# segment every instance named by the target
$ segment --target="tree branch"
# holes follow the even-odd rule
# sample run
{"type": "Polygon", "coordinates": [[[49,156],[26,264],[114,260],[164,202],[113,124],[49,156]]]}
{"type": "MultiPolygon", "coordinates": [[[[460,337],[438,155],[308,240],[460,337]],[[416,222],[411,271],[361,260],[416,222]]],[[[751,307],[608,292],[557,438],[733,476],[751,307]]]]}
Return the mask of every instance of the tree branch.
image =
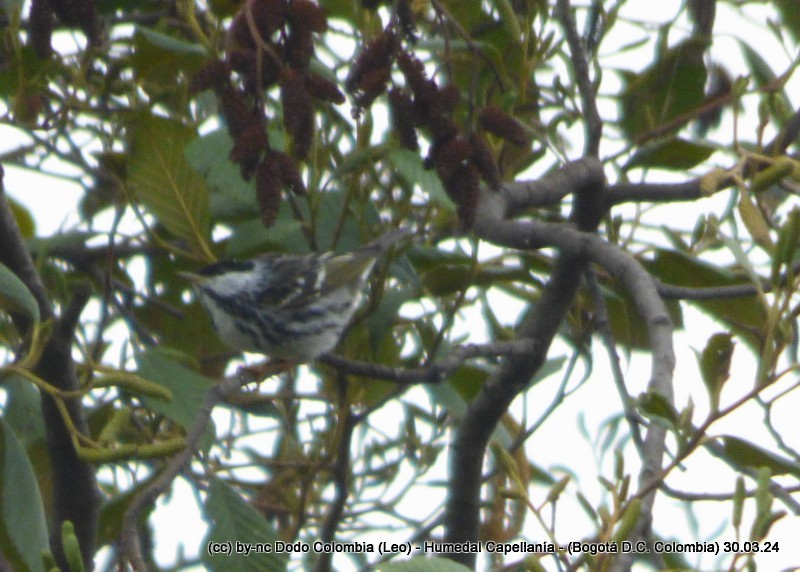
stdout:
{"type": "MultiPolygon", "coordinates": [[[[209,389],[199,409],[192,426],[186,434],[186,448],[171,458],[157,476],[131,501],[123,517],[121,537],[121,552],[136,572],[143,572],[148,569],[143,556],[139,536],[138,526],[142,510],[151,504],[168,489],[190,460],[207,427],[213,408],[221,402],[232,392],[251,380],[243,380],[238,376],[231,376],[209,389]]],[[[286,366],[275,362],[274,366],[282,369],[286,366]]]]}
{"type": "MultiPolygon", "coordinates": [[[[519,339],[528,338],[537,342],[534,352],[526,358],[510,357],[487,383],[470,405],[455,435],[450,457],[449,495],[446,508],[446,539],[451,542],[476,540],[479,528],[479,505],[482,462],[488,441],[500,417],[517,394],[524,390],[531,376],[545,359],[547,350],[563,317],[569,309],[586,262],[598,264],[618,280],[633,298],[638,312],[646,322],[652,350],[652,371],[648,389],[661,395],[671,403],[673,399],[672,376],[675,361],[672,342],[672,323],[652,277],[634,258],[592,233],[580,231],[570,224],[509,220],[505,193],[485,193],[481,196],[474,230],[478,236],[499,245],[525,249],[548,246],[556,248],[560,253],[555,269],[539,300],[526,315],[518,332],[519,339]]],[[[586,159],[565,166],[565,178],[577,194],[602,193],[603,173],[599,160],[586,159]]],[[[644,439],[640,486],[645,486],[659,473],[664,452],[666,431],[656,424],[651,424],[644,439]]],[[[652,490],[643,494],[641,515],[633,533],[633,538],[645,538],[649,530],[655,494],[652,490]]],[[[474,564],[474,555],[458,554],[455,558],[467,565],[474,564]]],[[[573,219],[587,219],[586,215],[573,213],[573,219]]]]}
{"type": "Polygon", "coordinates": [[[592,270],[588,269],[586,273],[586,282],[594,303],[594,320],[602,342],[606,349],[611,367],[611,373],[618,393],[625,417],[630,429],[633,441],[638,451],[642,453],[643,443],[640,430],[641,418],[632,406],[632,400],[626,386],[618,352],[616,350],[616,344],[611,327],[607,308],[600,287],[592,270]]]}
{"type": "Polygon", "coordinates": [[[616,205],[629,202],[652,202],[657,203],[682,202],[696,200],[702,197],[702,193],[700,185],[700,179],[696,178],[682,183],[622,183],[609,186],[606,191],[605,200],[606,209],[616,205]]]}
{"type": "MultiPolygon", "coordinates": [[[[483,460],[491,436],[500,419],[516,396],[528,386],[531,378],[544,362],[551,343],[577,292],[586,261],[579,252],[560,256],[538,302],[530,308],[517,331],[517,340],[528,340],[532,345],[531,353],[523,356],[510,356],[484,385],[478,396],[472,401],[459,424],[451,445],[448,490],[445,513],[445,542],[477,541],[480,527],[480,488],[483,481],[482,474],[483,460]]],[[[475,231],[479,237],[495,242],[508,231],[516,235],[514,240],[516,248],[531,248],[535,243],[520,231],[524,224],[505,221],[508,211],[505,193],[484,194],[478,209],[475,231]]],[[[600,191],[603,183],[602,165],[596,160],[589,159],[567,165],[562,171],[551,176],[549,182],[570,190],[584,189],[600,191]]],[[[461,553],[448,556],[468,566],[474,566],[474,555],[461,553]]]]}
{"type": "MultiPolygon", "coordinates": [[[[477,541],[480,527],[480,495],[483,461],[489,440],[500,419],[516,396],[526,388],[531,378],[544,362],[551,342],[578,289],[583,262],[575,257],[561,256],[538,302],[532,306],[517,331],[517,338],[533,341],[534,350],[525,356],[513,356],[506,359],[501,367],[484,385],[478,396],[472,401],[459,424],[450,449],[450,463],[445,518],[445,542],[477,541]]],[[[474,554],[449,554],[456,560],[470,567],[474,566],[474,554]]]]}
{"type": "Polygon", "coordinates": [[[361,362],[347,359],[334,354],[328,354],[318,360],[348,374],[387,380],[401,385],[430,384],[440,383],[446,379],[468,359],[479,358],[491,358],[506,355],[526,355],[534,348],[534,343],[529,340],[517,340],[508,342],[498,342],[484,345],[468,344],[454,348],[445,358],[428,366],[416,368],[409,368],[386,366],[369,362],[361,362]]]}
{"type": "Polygon", "coordinates": [[[603,124],[598,111],[595,94],[595,89],[590,78],[588,61],[583,41],[578,32],[569,0],[558,0],[555,13],[561,22],[569,47],[575,79],[581,99],[586,130],[586,136],[584,156],[599,157],[599,147],[603,131],[603,124]]]}
{"type": "MultiPolygon", "coordinates": [[[[361,417],[352,414],[348,407],[342,410],[343,415],[337,449],[337,456],[332,468],[334,489],[335,489],[334,497],[324,523],[320,531],[320,541],[325,542],[334,541],[336,530],[343,516],[346,502],[350,492],[349,486],[351,475],[351,450],[353,431],[361,417]]],[[[330,570],[333,553],[325,552],[319,556],[314,569],[319,572],[326,572],[330,570]]]]}
{"type": "MultiPolygon", "coordinates": [[[[79,458],[72,442],[71,436],[53,397],[43,392],[41,398],[42,415],[46,431],[46,439],[52,474],[54,510],[50,535],[51,549],[60,567],[68,569],[61,542],[61,523],[67,519],[73,523],[86,567],[91,568],[95,549],[99,496],[93,467],[79,458]]],[[[79,385],[72,354],[74,331],[80,314],[90,295],[89,289],[81,288],[75,291],[71,302],[60,319],[55,317],[45,289],[23,240],[7,200],[2,182],[3,172],[0,165],[0,245],[0,259],[26,286],[36,299],[42,320],[55,320],[52,333],[34,370],[36,375],[60,390],[75,391],[79,385]]],[[[88,428],[80,399],[65,399],[65,405],[74,426],[82,433],[88,434],[88,428]]],[[[30,318],[12,312],[13,324],[23,337],[28,337],[32,327],[30,318]]]]}
{"type": "MultiPolygon", "coordinates": [[[[612,185],[607,188],[604,201],[607,208],[627,202],[650,202],[659,203],[693,201],[703,197],[699,177],[682,183],[623,183],[612,185]]],[[[786,152],[789,146],[796,142],[800,136],[800,109],[799,107],[784,125],[780,133],[771,141],[764,146],[764,153],[769,156],[775,156],[786,152]]],[[[731,186],[733,182],[725,182],[717,191],[731,186]]],[[[764,170],[768,165],[764,164],[758,167],[757,171],[764,170]]]]}
{"type": "Polygon", "coordinates": [[[588,175],[594,177],[597,184],[601,184],[603,180],[602,166],[594,159],[582,159],[567,164],[561,168],[553,171],[538,179],[529,181],[504,183],[501,188],[504,201],[506,217],[511,218],[520,214],[528,209],[557,204],[566,196],[573,192],[588,175]]]}

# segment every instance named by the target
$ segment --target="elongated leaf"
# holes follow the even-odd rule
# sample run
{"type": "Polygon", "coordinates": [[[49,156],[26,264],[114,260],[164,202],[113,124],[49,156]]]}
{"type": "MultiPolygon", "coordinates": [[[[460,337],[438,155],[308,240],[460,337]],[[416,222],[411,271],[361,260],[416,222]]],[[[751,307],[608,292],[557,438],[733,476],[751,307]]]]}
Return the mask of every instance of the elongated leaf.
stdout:
{"type": "Polygon", "coordinates": [[[769,469],[772,475],[790,474],[800,478],[800,464],[789,459],[781,457],[748,441],[732,436],[727,436],[723,438],[725,456],[729,461],[738,466],[755,468],[760,467],[765,467],[769,469]]]}
{"type": "MultiPolygon", "coordinates": [[[[205,505],[206,516],[211,523],[208,535],[202,545],[206,546],[215,542],[239,543],[240,547],[260,545],[273,547],[279,538],[271,526],[258,511],[244,500],[232,487],[219,479],[212,479],[205,505]]],[[[282,571],[286,569],[286,558],[285,554],[265,553],[252,553],[248,555],[234,550],[233,555],[203,553],[202,560],[210,569],[229,572],[248,571],[282,571]]]]}
{"type": "MultiPolygon", "coordinates": [[[[227,218],[231,217],[254,216],[258,215],[258,207],[255,195],[254,181],[247,182],[242,179],[239,166],[233,163],[229,158],[233,143],[225,127],[212,132],[195,139],[186,146],[186,157],[191,167],[203,176],[211,193],[210,199],[215,217],[227,218]]],[[[273,145],[273,137],[270,137],[270,144],[273,145]]]]}
{"type": "Polygon", "coordinates": [[[775,5],[781,16],[781,20],[782,28],[788,30],[795,41],[800,41],[800,4],[795,0],[775,0],[775,5]]]}
{"type": "MultiPolygon", "coordinates": [[[[646,265],[650,272],[665,283],[678,286],[695,287],[714,287],[749,283],[746,278],[739,277],[724,269],[703,263],[684,254],[674,251],[658,250],[652,262],[646,265]]],[[[736,298],[735,304],[726,299],[716,300],[695,300],[687,301],[723,322],[740,339],[758,351],[759,340],[756,333],[763,329],[766,318],[766,310],[758,296],[736,298]]]]}
{"type": "Polygon", "coordinates": [[[673,47],[664,51],[654,63],[640,73],[628,77],[627,85],[620,98],[621,110],[621,126],[627,136],[634,140],[660,128],[677,118],[697,108],[703,102],[706,77],[706,70],[703,60],[703,55],[707,47],[707,40],[688,39],[673,47]]]}
{"type": "Polygon", "coordinates": [[[213,383],[210,379],[198,374],[175,361],[164,351],[158,348],[154,348],[138,354],[136,358],[139,374],[144,378],[164,386],[172,392],[172,400],[167,402],[159,399],[144,397],[143,400],[149,408],[162,414],[179,423],[185,428],[190,427],[198,412],[208,390],[213,383]]]}
{"type": "Polygon", "coordinates": [[[12,427],[26,448],[34,442],[45,437],[45,429],[41,411],[41,400],[39,392],[31,382],[16,373],[2,377],[2,383],[7,395],[7,400],[3,410],[3,418],[8,425],[12,427]]]}
{"type": "Polygon", "coordinates": [[[732,356],[735,347],[730,333],[716,333],[710,337],[699,359],[701,375],[709,395],[713,410],[717,410],[722,388],[729,376],[732,356]]]}
{"type": "Polygon", "coordinates": [[[36,322],[40,321],[40,314],[38,305],[34,297],[22,281],[7,267],[0,262],[0,308],[16,312],[22,312],[36,322]]]}
{"type": "Polygon", "coordinates": [[[207,53],[201,44],[187,42],[166,34],[150,29],[142,27],[138,27],[135,33],[143,35],[150,43],[160,48],[174,53],[195,55],[201,57],[207,56],[207,53]]]}
{"type": "Polygon", "coordinates": [[[678,414],[676,410],[666,397],[659,393],[653,391],[649,391],[639,396],[638,403],[642,411],[650,417],[667,421],[669,425],[673,428],[677,426],[678,418],[678,414]]]}
{"type": "Polygon", "coordinates": [[[131,125],[130,152],[128,172],[136,196],[170,233],[187,241],[198,255],[207,253],[210,236],[210,218],[208,192],[203,177],[191,168],[184,155],[187,144],[195,138],[194,130],[177,122],[150,115],[139,115],[131,125]]]}
{"type": "Polygon", "coordinates": [[[418,154],[406,149],[394,149],[389,154],[389,158],[399,174],[411,184],[416,184],[438,204],[454,212],[456,207],[446,193],[439,178],[434,171],[425,169],[422,160],[418,154]]]}
{"type": "MultiPolygon", "coordinates": [[[[608,312],[610,326],[615,339],[619,343],[628,348],[637,349],[650,349],[649,343],[648,326],[645,320],[640,316],[634,300],[630,293],[623,289],[617,283],[610,283],[604,291],[608,312]]],[[[683,326],[683,317],[680,304],[674,301],[667,301],[666,306],[675,327],[679,328],[683,326]]]]}
{"type": "Polygon", "coordinates": [[[770,251],[773,243],[770,231],[771,230],[762,212],[755,203],[750,195],[746,193],[742,193],[737,206],[739,213],[746,228],[755,242],[764,249],[770,251]]]}
{"type": "Polygon", "coordinates": [[[713,146],[706,144],[688,141],[680,138],[673,138],[668,140],[642,147],[638,150],[627,164],[625,168],[640,167],[654,167],[675,170],[686,170],[701,164],[717,149],[713,146]]]}
{"type": "Polygon", "coordinates": [[[756,84],[759,88],[769,84],[775,81],[776,75],[770,66],[760,53],[745,42],[738,40],[741,49],[746,63],[753,75],[756,84]]]}
{"type": "Polygon", "coordinates": [[[283,212],[290,210],[285,200],[281,205],[276,221],[269,228],[265,227],[260,217],[246,220],[239,222],[233,230],[233,234],[227,239],[225,257],[242,259],[254,256],[269,251],[282,251],[298,253],[308,252],[308,244],[304,237],[302,223],[283,212]]]}
{"type": "Polygon", "coordinates": [[[44,571],[40,555],[41,551],[49,548],[47,530],[42,500],[34,473],[24,449],[11,428],[0,417],[0,552],[6,561],[13,565],[13,570],[24,571],[44,571]]]}
{"type": "Polygon", "coordinates": [[[29,209],[9,196],[7,194],[6,199],[10,207],[11,211],[23,237],[27,239],[35,236],[36,225],[32,215],[29,209]]]}
{"type": "MultiPolygon", "coordinates": [[[[131,489],[112,497],[106,502],[101,507],[98,519],[98,545],[101,546],[117,541],[122,531],[124,515],[130,504],[138,494],[152,482],[152,478],[139,482],[136,486],[131,489]]],[[[142,522],[146,520],[150,515],[155,507],[155,503],[151,503],[145,507],[140,516],[142,522]]]]}
{"type": "MultiPolygon", "coordinates": [[[[755,49],[740,39],[736,39],[739,45],[746,63],[751,72],[752,76],[757,87],[763,87],[769,85],[773,85],[777,78],[775,73],[767,61],[761,54],[759,50],[755,49]]],[[[784,87],[774,92],[773,96],[778,98],[785,102],[790,101],[784,87]]],[[[779,113],[775,113],[776,109],[770,109],[772,115],[780,124],[782,119],[779,113]]]]}

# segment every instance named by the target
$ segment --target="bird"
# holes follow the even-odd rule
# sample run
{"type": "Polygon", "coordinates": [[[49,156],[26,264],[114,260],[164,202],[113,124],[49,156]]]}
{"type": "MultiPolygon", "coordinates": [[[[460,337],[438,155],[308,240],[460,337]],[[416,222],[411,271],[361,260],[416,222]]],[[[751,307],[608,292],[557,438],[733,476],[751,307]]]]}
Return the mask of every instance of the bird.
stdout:
{"type": "Polygon", "coordinates": [[[378,258],[400,240],[411,234],[408,229],[400,228],[388,232],[357,250],[339,255],[329,252],[298,255],[276,252],[263,254],[249,260],[216,262],[196,272],[180,272],[192,285],[199,299],[211,317],[213,326],[221,340],[234,350],[262,354],[275,359],[302,362],[309,362],[330,351],[336,346],[359,305],[365,284],[378,258]]]}

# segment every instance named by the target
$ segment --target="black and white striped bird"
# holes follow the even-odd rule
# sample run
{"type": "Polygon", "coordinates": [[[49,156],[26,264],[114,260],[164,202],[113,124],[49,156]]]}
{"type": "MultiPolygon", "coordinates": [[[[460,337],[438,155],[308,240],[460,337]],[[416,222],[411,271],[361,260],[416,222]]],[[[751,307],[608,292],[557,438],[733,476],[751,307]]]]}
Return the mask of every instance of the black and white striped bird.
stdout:
{"type": "Polygon", "coordinates": [[[181,272],[191,283],[210,315],[217,334],[229,347],[241,351],[261,353],[275,358],[310,361],[334,348],[359,305],[365,283],[378,257],[410,233],[405,228],[389,232],[359,249],[343,255],[335,255],[330,252],[320,254],[292,255],[281,253],[268,253],[246,261],[224,261],[215,263],[195,273],[181,272]]]}

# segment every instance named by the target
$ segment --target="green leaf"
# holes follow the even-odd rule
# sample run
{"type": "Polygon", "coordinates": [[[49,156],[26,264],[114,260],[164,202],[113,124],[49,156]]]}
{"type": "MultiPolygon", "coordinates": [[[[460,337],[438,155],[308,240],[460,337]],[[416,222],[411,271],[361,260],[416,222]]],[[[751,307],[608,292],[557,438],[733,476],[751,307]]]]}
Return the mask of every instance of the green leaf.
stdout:
{"type": "Polygon", "coordinates": [[[195,298],[192,304],[187,304],[185,298],[191,290],[191,285],[184,279],[176,275],[176,271],[189,271],[198,269],[196,265],[191,265],[183,259],[174,260],[166,256],[151,256],[148,262],[146,279],[148,288],[160,288],[159,300],[180,312],[177,316],[172,312],[164,311],[163,307],[153,304],[134,305],[133,311],[135,316],[149,331],[158,332],[161,347],[167,347],[180,353],[194,357],[203,364],[202,373],[213,379],[223,375],[226,359],[214,359],[229,354],[229,350],[219,338],[205,309],[195,298]]]}
{"type": "MultiPolygon", "coordinates": [[[[756,204],[752,197],[749,193],[742,192],[737,205],[737,209],[742,220],[743,224],[755,243],[770,253],[774,243],[772,239],[770,226],[761,210],[756,204]]],[[[729,248],[733,245],[731,249],[737,260],[744,268],[749,269],[749,273],[755,277],[755,271],[741,246],[739,241],[731,238],[721,237],[729,248]]]]}
{"type": "Polygon", "coordinates": [[[27,239],[35,236],[35,223],[29,209],[6,194],[6,196],[9,206],[22,236],[27,239]]]}
{"type": "Polygon", "coordinates": [[[397,562],[392,562],[381,564],[376,567],[377,572],[468,572],[470,569],[449,559],[431,557],[418,556],[408,560],[397,562]]]}
{"type": "Polygon", "coordinates": [[[68,250],[84,246],[87,241],[97,236],[98,233],[72,230],[46,237],[33,237],[26,240],[25,242],[29,249],[39,255],[45,255],[52,249],[64,249],[68,250]]]}
{"type": "Polygon", "coordinates": [[[676,410],[666,397],[659,393],[652,391],[648,391],[639,397],[638,402],[642,411],[650,417],[666,420],[670,427],[676,427],[678,422],[678,414],[676,410]]]}
{"type": "MultiPolygon", "coordinates": [[[[386,337],[391,335],[391,330],[400,309],[407,301],[419,299],[412,289],[399,288],[385,291],[377,308],[368,318],[366,324],[369,332],[370,344],[373,349],[377,349],[381,341],[386,337]]],[[[393,342],[391,346],[397,346],[393,342]]]]}
{"type": "Polygon", "coordinates": [[[142,27],[138,27],[133,35],[133,43],[132,52],[126,59],[133,71],[137,89],[144,91],[149,98],[149,105],[151,109],[158,105],[178,115],[185,115],[190,96],[188,85],[190,79],[208,60],[209,55],[200,45],[187,42],[179,37],[142,27]]]}
{"type": "Polygon", "coordinates": [[[488,378],[490,373],[486,368],[478,365],[465,364],[457,369],[449,378],[447,391],[441,392],[435,391],[440,401],[447,404],[452,398],[446,397],[452,388],[461,396],[457,400],[465,409],[465,402],[471,401],[478,393],[488,378]]]}
{"type": "Polygon", "coordinates": [[[9,311],[16,312],[21,312],[25,314],[35,322],[40,322],[40,317],[39,307],[33,295],[19,278],[7,267],[0,262],[0,307],[9,311]]]}
{"type": "Polygon", "coordinates": [[[19,91],[25,89],[30,90],[46,86],[55,69],[60,65],[55,58],[45,61],[39,59],[31,45],[18,46],[12,57],[10,53],[4,52],[3,64],[0,68],[0,93],[7,105],[19,91]]]}
{"type": "MultiPolygon", "coordinates": [[[[364,245],[362,229],[366,226],[373,226],[382,225],[380,216],[373,202],[369,200],[365,200],[356,206],[358,199],[351,194],[337,190],[320,193],[317,198],[316,210],[314,227],[317,245],[321,251],[334,250],[338,253],[345,253],[350,252],[364,245]]],[[[299,247],[306,248],[305,241],[299,247]]]]}
{"type": "Polygon", "coordinates": [[[626,165],[626,170],[635,167],[648,167],[682,171],[690,169],[702,163],[716,151],[716,147],[712,145],[693,142],[678,138],[673,138],[640,147],[626,165]]]}
{"type": "Polygon", "coordinates": [[[452,251],[448,251],[433,247],[429,247],[421,244],[412,244],[410,248],[406,251],[406,255],[418,272],[422,273],[428,271],[435,269],[442,265],[450,265],[471,266],[473,263],[473,258],[462,252],[452,251]]]}
{"type": "MultiPolygon", "coordinates": [[[[622,288],[616,283],[611,283],[603,288],[609,317],[609,325],[616,341],[625,347],[633,349],[642,349],[649,350],[650,346],[647,322],[640,316],[634,300],[628,291],[622,288]]],[[[666,303],[667,309],[676,328],[682,327],[683,319],[680,303],[669,300],[666,303]]]]}
{"type": "Polygon", "coordinates": [[[711,404],[714,411],[718,409],[721,390],[730,373],[731,360],[734,348],[731,333],[717,333],[710,337],[699,359],[702,378],[709,394],[711,404]]]}
{"type": "Polygon", "coordinates": [[[26,448],[35,441],[44,438],[45,430],[41,412],[41,400],[39,392],[31,382],[16,373],[1,378],[3,387],[7,396],[7,400],[3,410],[3,418],[8,425],[12,427],[22,443],[26,448]]]}
{"type": "Polygon", "coordinates": [[[746,497],[746,492],[743,478],[740,474],[737,478],[733,498],[733,507],[732,524],[737,530],[741,525],[745,499],[746,497]]]}
{"type": "MultiPolygon", "coordinates": [[[[645,264],[650,272],[665,283],[677,286],[692,287],[716,287],[751,283],[747,278],[737,276],[728,270],[701,262],[685,254],[674,251],[657,250],[653,261],[645,264]]],[[[767,311],[758,296],[737,298],[733,304],[730,300],[690,300],[686,302],[694,305],[722,322],[740,339],[753,349],[760,352],[760,340],[758,334],[764,327],[767,311]]]]}
{"type": "Polygon", "coordinates": [[[419,185],[423,192],[429,195],[433,201],[450,211],[455,212],[455,205],[445,191],[437,174],[432,170],[425,169],[423,162],[418,153],[405,149],[394,149],[389,152],[388,157],[399,174],[410,184],[419,185]]]}
{"type": "MultiPolygon", "coordinates": [[[[158,472],[146,479],[140,481],[132,488],[113,496],[101,506],[98,518],[97,533],[98,548],[119,540],[122,529],[124,516],[130,504],[136,497],[140,493],[151,484],[158,475],[158,472]]],[[[155,507],[155,501],[145,506],[139,516],[139,522],[146,522],[155,507]]]]}
{"type": "MultiPolygon", "coordinates": [[[[208,534],[203,543],[204,547],[213,542],[238,542],[249,545],[261,544],[274,547],[276,541],[281,540],[271,526],[258,511],[243,499],[232,487],[221,480],[212,478],[205,504],[205,513],[211,524],[208,534]]],[[[249,571],[282,571],[286,569],[286,556],[282,554],[252,553],[248,555],[240,554],[227,555],[211,554],[207,551],[203,551],[202,560],[212,571],[223,570],[227,572],[249,571]]]]}
{"type": "Polygon", "coordinates": [[[146,397],[142,398],[148,408],[164,415],[187,429],[191,426],[209,389],[213,385],[213,381],[185,367],[172,359],[166,351],[160,348],[149,348],[135,356],[139,375],[148,380],[166,387],[172,394],[172,400],[168,402],[163,400],[146,397]]]}
{"type": "Polygon", "coordinates": [[[774,3],[781,16],[781,29],[787,29],[795,42],[800,42],[800,4],[795,0],[775,0],[774,3]]]}
{"type": "Polygon", "coordinates": [[[195,138],[195,130],[178,122],[150,115],[141,114],[131,123],[130,151],[128,169],[129,179],[134,188],[135,195],[171,234],[188,241],[196,254],[207,255],[210,236],[210,215],[208,193],[203,177],[190,166],[184,155],[187,144],[195,138]]]}
{"type": "Polygon", "coordinates": [[[475,272],[469,266],[453,265],[442,265],[422,275],[422,280],[427,292],[436,297],[443,297],[463,290],[472,284],[475,272]]]}
{"type": "Polygon", "coordinates": [[[736,466],[756,468],[764,467],[769,469],[772,475],[791,474],[800,479],[800,464],[789,459],[781,457],[769,451],[740,438],[726,435],[723,439],[725,457],[736,466]]]}
{"type": "Polygon", "coordinates": [[[196,138],[187,144],[185,150],[185,156],[190,166],[204,177],[210,191],[220,199],[219,206],[229,213],[234,215],[238,212],[245,214],[252,214],[256,212],[258,207],[255,195],[254,181],[247,182],[242,179],[239,167],[231,161],[229,157],[233,143],[225,127],[196,138]]]}
{"type": "MultiPolygon", "coordinates": [[[[250,218],[259,214],[254,181],[243,181],[241,174],[240,167],[232,162],[229,157],[234,143],[224,126],[205,135],[196,138],[186,145],[185,156],[190,166],[204,177],[210,192],[211,208],[216,218],[231,219],[244,216],[250,218]]],[[[282,132],[270,129],[268,132],[271,149],[282,150],[284,144],[282,132]]]]}
{"type": "Polygon", "coordinates": [[[787,283],[793,283],[795,274],[794,264],[800,254],[800,249],[797,248],[800,241],[800,208],[794,207],[788,214],[785,219],[779,230],[778,239],[775,250],[772,256],[771,273],[771,281],[774,286],[779,287],[781,279],[781,272],[785,267],[787,283]]]}
{"type": "Polygon", "coordinates": [[[42,500],[37,484],[36,478],[24,449],[14,432],[4,420],[0,417],[0,552],[16,571],[44,571],[40,553],[49,548],[47,528],[42,500]]]}
{"type": "MultiPolygon", "coordinates": [[[[754,49],[750,45],[739,39],[736,39],[739,45],[746,64],[752,74],[756,87],[762,88],[769,85],[774,86],[777,76],[768,63],[762,56],[759,50],[754,49]]],[[[788,97],[785,88],[782,87],[772,94],[772,97],[776,97],[785,102],[791,101],[788,97]]],[[[771,115],[781,124],[783,119],[776,109],[770,109],[771,115]]]]}
{"type": "Polygon", "coordinates": [[[740,40],[737,40],[742,51],[746,64],[752,73],[757,87],[763,87],[775,81],[776,75],[768,63],[757,50],[753,49],[750,45],[740,40]]]}
{"type": "MultiPolygon", "coordinates": [[[[706,79],[706,70],[703,57],[708,45],[705,39],[690,38],[663,52],[653,64],[640,73],[623,77],[627,84],[620,97],[621,113],[621,127],[629,139],[634,140],[662,127],[670,122],[696,109],[703,102],[706,79]]],[[[669,131],[676,131],[679,125],[669,131]]]]}
{"type": "Polygon", "coordinates": [[[137,27],[136,34],[140,34],[152,44],[164,50],[178,54],[185,54],[205,57],[208,55],[202,44],[187,42],[154,30],[142,27],[137,27]]]}
{"type": "Polygon", "coordinates": [[[301,222],[290,216],[288,212],[284,216],[284,212],[292,209],[284,200],[279,209],[279,213],[274,223],[269,227],[265,227],[260,217],[242,222],[236,225],[227,241],[225,255],[231,258],[242,258],[251,257],[269,251],[282,251],[300,254],[309,252],[308,244],[303,234],[301,222]]]}

